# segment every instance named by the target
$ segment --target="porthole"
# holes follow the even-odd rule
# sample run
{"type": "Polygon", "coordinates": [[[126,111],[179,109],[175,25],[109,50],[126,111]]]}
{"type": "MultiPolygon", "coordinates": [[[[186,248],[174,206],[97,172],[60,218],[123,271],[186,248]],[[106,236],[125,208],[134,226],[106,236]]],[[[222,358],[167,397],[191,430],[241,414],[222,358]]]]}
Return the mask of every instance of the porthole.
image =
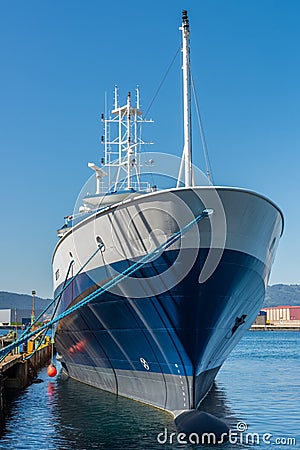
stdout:
{"type": "Polygon", "coordinates": [[[98,246],[103,253],[105,250],[105,245],[101,237],[99,236],[96,237],[96,241],[98,245],[98,246]]]}

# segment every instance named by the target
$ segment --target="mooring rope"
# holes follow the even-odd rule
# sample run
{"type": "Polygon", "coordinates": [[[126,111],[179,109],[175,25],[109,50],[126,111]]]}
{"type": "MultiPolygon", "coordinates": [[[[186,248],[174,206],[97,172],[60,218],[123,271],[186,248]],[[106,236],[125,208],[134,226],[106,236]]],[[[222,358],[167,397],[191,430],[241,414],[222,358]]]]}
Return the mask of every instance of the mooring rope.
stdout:
{"type": "MultiPolygon", "coordinates": [[[[28,335],[31,329],[48,310],[54,303],[58,300],[55,310],[56,310],[59,302],[63,293],[71,284],[93,258],[102,248],[104,244],[102,243],[98,245],[96,250],[81,267],[74,276],[73,275],[67,283],[66,282],[67,278],[70,270],[74,262],[73,258],[70,262],[67,275],[62,289],[60,290],[54,298],[44,309],[35,319],[23,332],[16,342],[20,343],[13,348],[15,348],[22,343],[26,342],[29,338],[28,335]]],[[[7,354],[6,352],[3,357],[0,350],[0,363],[3,361],[7,354]]],[[[51,325],[50,324],[48,328],[44,328],[46,334],[51,325]]],[[[39,328],[35,331],[38,333],[43,328],[39,328]]],[[[39,348],[40,344],[39,342],[37,349],[39,348]]]]}
{"type": "MultiPolygon", "coordinates": [[[[63,290],[66,286],[71,269],[74,263],[74,260],[72,259],[69,264],[69,265],[65,278],[62,289],[61,290],[57,297],[57,301],[54,309],[51,316],[51,320],[53,319],[60,303],[61,297],[62,299],[63,290]]],[[[29,354],[25,359],[26,360],[31,358],[39,349],[43,343],[45,339],[46,334],[49,330],[50,326],[44,330],[40,339],[37,345],[35,345],[35,349],[34,352],[29,354]]],[[[53,342],[52,345],[52,361],[53,359],[53,342]]],[[[53,341],[53,334],[52,332],[51,341],[53,341]]],[[[29,331],[32,326],[30,324],[29,331]]],[[[49,308],[49,304],[47,308],[48,310],[49,308]]],[[[26,335],[25,331],[23,334],[26,335]]]]}
{"type": "MultiPolygon", "coordinates": [[[[81,267],[74,276],[72,276],[68,282],[64,284],[63,288],[58,292],[54,298],[35,319],[24,331],[20,337],[21,338],[26,335],[31,329],[48,310],[56,301],[58,299],[60,299],[63,293],[71,284],[74,280],[82,271],[94,257],[102,248],[104,244],[100,243],[102,244],[99,244],[96,250],[81,267]]],[[[69,271],[74,262],[73,258],[70,262],[68,271],[69,271]]]]}
{"type": "MultiPolygon", "coordinates": [[[[136,262],[121,273],[109,281],[92,293],[48,322],[48,323],[41,326],[37,329],[23,335],[13,343],[0,350],[0,357],[6,355],[11,351],[38,333],[48,328],[74,312],[85,306],[96,298],[105,293],[109,289],[117,285],[122,281],[135,273],[147,263],[151,261],[156,254],[164,251],[173,244],[182,236],[189,231],[189,229],[202,220],[210,215],[210,210],[205,209],[197,216],[180,230],[176,232],[163,243],[161,244],[148,254],[142,257],[136,262]]],[[[88,262],[86,262],[77,273],[76,277],[88,263],[88,262]]],[[[96,252],[88,260],[89,262],[99,249],[99,247],[96,252]]],[[[69,282],[66,286],[70,284],[69,282]]]]}

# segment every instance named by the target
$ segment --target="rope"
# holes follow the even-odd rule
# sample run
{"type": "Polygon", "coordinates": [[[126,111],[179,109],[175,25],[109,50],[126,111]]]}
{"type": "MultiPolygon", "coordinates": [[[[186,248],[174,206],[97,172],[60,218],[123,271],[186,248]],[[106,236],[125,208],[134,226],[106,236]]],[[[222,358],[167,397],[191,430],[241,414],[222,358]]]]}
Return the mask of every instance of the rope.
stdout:
{"type": "MultiPolygon", "coordinates": [[[[67,282],[71,268],[74,263],[74,260],[72,259],[69,264],[69,265],[65,278],[64,282],[63,287],[58,296],[58,299],[54,309],[51,316],[51,321],[54,317],[61,299],[62,298],[63,290],[67,282]]],[[[48,331],[50,327],[50,326],[44,330],[40,339],[33,353],[32,353],[25,358],[25,360],[30,359],[38,350],[42,344],[45,338],[45,336],[48,331]]],[[[52,356],[51,360],[53,360],[53,343],[52,341],[52,356]]],[[[52,332],[51,340],[53,341],[53,337],[53,333],[52,332]]],[[[47,308],[48,310],[49,308],[49,304],[47,308]]],[[[29,326],[32,327],[32,326],[33,325],[29,326]]]]}
{"type": "Polygon", "coordinates": [[[202,119],[200,112],[198,101],[195,88],[194,80],[192,74],[191,68],[188,69],[190,69],[190,73],[192,89],[195,102],[196,111],[197,115],[200,132],[200,134],[202,145],[204,156],[206,169],[206,173],[210,184],[214,184],[211,165],[209,157],[208,149],[205,136],[203,124],[202,119]]]}
{"type": "MultiPolygon", "coordinates": [[[[120,274],[115,277],[111,280],[107,282],[101,287],[73,306],[69,308],[58,316],[54,318],[48,323],[29,333],[25,336],[21,337],[13,343],[0,350],[0,357],[7,354],[12,350],[35,335],[39,332],[51,326],[76,311],[85,306],[104,293],[109,289],[115,286],[128,277],[136,272],[148,262],[157,254],[161,252],[162,253],[173,244],[193,226],[198,223],[203,219],[209,216],[209,210],[205,209],[197,216],[180,230],[174,233],[173,235],[151,252],[141,258],[130,267],[126,269],[120,274]]],[[[81,269],[81,270],[87,264],[87,262],[81,269]]]]}
{"type": "MultiPolygon", "coordinates": [[[[63,293],[70,285],[74,280],[82,271],[92,259],[98,252],[98,251],[102,249],[104,245],[102,242],[98,246],[95,252],[91,256],[85,263],[69,281],[69,282],[65,283],[61,290],[47,306],[27,328],[23,332],[16,342],[20,343],[13,348],[15,348],[22,343],[26,342],[31,337],[35,335],[35,334],[29,333],[31,329],[39,320],[46,312],[59,298],[59,302],[63,293]],[[19,342],[20,340],[23,342],[19,342]]],[[[0,351],[0,364],[3,360],[7,354],[6,352],[2,358],[3,351],[0,351]]],[[[45,334],[51,325],[47,328],[39,328],[36,330],[37,334],[40,330],[45,329],[45,334]]],[[[70,261],[68,272],[72,266],[75,260],[70,261]]],[[[51,323],[49,322],[47,325],[51,323]]]]}
{"type": "MultiPolygon", "coordinates": [[[[102,243],[101,242],[96,250],[86,262],[78,271],[73,277],[71,277],[68,283],[64,285],[62,289],[54,298],[48,305],[38,316],[27,328],[22,334],[20,337],[21,338],[26,335],[30,330],[46,312],[56,301],[70,285],[74,280],[82,271],[92,259],[98,252],[98,251],[102,249],[104,244],[102,243]]],[[[74,260],[71,260],[69,268],[73,264],[74,260]]]]}

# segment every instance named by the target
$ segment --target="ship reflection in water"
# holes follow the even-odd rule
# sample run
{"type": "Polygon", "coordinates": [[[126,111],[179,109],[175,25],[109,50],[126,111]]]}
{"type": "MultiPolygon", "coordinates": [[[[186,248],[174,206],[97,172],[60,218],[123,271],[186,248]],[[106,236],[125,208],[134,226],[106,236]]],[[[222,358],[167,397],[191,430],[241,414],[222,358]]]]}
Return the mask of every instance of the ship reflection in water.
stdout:
{"type": "MultiPolygon", "coordinates": [[[[60,374],[53,380],[48,379],[46,367],[38,375],[44,382],[31,385],[11,401],[8,416],[1,434],[0,449],[46,449],[75,450],[106,449],[119,450],[136,449],[180,449],[184,447],[176,441],[177,435],[172,416],[162,411],[146,405],[96,389],[60,374]],[[168,442],[162,445],[157,441],[158,433],[168,432],[168,442]],[[172,444],[169,443],[171,433],[175,433],[172,444]]],[[[300,333],[276,332],[248,332],[236,348],[219,373],[215,384],[201,405],[201,409],[214,415],[225,421],[232,430],[236,429],[237,422],[247,423],[247,432],[258,433],[261,438],[264,433],[270,433],[274,437],[295,437],[297,444],[288,448],[296,448],[300,440],[299,411],[300,384],[296,375],[300,370],[299,354],[300,344],[300,333]]],[[[197,446],[190,444],[183,448],[209,450],[216,448],[229,449],[258,449],[257,445],[244,445],[227,443],[221,446],[197,446]]],[[[268,449],[271,445],[260,442],[259,449],[268,449]]]]}
{"type": "MultiPolygon", "coordinates": [[[[119,449],[140,449],[144,447],[148,449],[157,448],[171,449],[181,448],[176,439],[177,432],[171,415],[159,410],[140,403],[99,390],[61,375],[56,382],[48,382],[48,402],[53,405],[52,410],[57,425],[59,419],[60,448],[88,449],[92,448],[119,449]],[[168,440],[164,445],[160,444],[157,439],[159,433],[164,433],[167,429],[168,440]],[[176,437],[170,437],[171,433],[176,433],[176,437]]],[[[237,421],[226,404],[225,392],[215,383],[204,401],[202,406],[204,410],[221,418],[234,427],[237,421]]],[[[164,435],[160,439],[164,441],[164,435]]]]}
{"type": "Polygon", "coordinates": [[[95,446],[99,448],[134,449],[141,449],[141,442],[145,448],[150,448],[155,444],[158,431],[166,427],[175,432],[175,427],[171,416],[159,410],[125,398],[116,396],[107,392],[82,384],[70,378],[66,379],[62,377],[57,382],[56,398],[53,404],[53,411],[55,416],[61,420],[59,426],[61,438],[72,448],[81,449],[95,446]]]}

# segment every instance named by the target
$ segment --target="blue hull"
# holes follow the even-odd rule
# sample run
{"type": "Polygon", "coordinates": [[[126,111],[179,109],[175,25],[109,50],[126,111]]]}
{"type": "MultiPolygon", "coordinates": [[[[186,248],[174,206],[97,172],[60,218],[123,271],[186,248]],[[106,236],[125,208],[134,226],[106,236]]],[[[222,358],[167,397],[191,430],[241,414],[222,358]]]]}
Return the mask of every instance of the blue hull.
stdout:
{"type": "MultiPolygon", "coordinates": [[[[201,249],[193,268],[181,282],[165,293],[152,297],[133,299],[107,292],[85,307],[60,321],[56,333],[56,348],[61,357],[64,369],[70,376],[88,384],[171,411],[196,408],[207,393],[220,367],[245,332],[252,324],[264,300],[265,290],[266,269],[263,263],[254,257],[235,251],[225,250],[217,269],[205,283],[199,285],[198,278],[209,250],[201,249]]],[[[58,314],[99,287],[95,280],[102,284],[108,280],[106,268],[100,268],[89,273],[81,274],[64,294],[57,312],[58,314]]],[[[177,256],[177,251],[169,251],[145,266],[135,275],[144,279],[171,267],[177,256]]],[[[120,272],[129,266],[130,261],[123,261],[112,267],[120,272]]]]}

